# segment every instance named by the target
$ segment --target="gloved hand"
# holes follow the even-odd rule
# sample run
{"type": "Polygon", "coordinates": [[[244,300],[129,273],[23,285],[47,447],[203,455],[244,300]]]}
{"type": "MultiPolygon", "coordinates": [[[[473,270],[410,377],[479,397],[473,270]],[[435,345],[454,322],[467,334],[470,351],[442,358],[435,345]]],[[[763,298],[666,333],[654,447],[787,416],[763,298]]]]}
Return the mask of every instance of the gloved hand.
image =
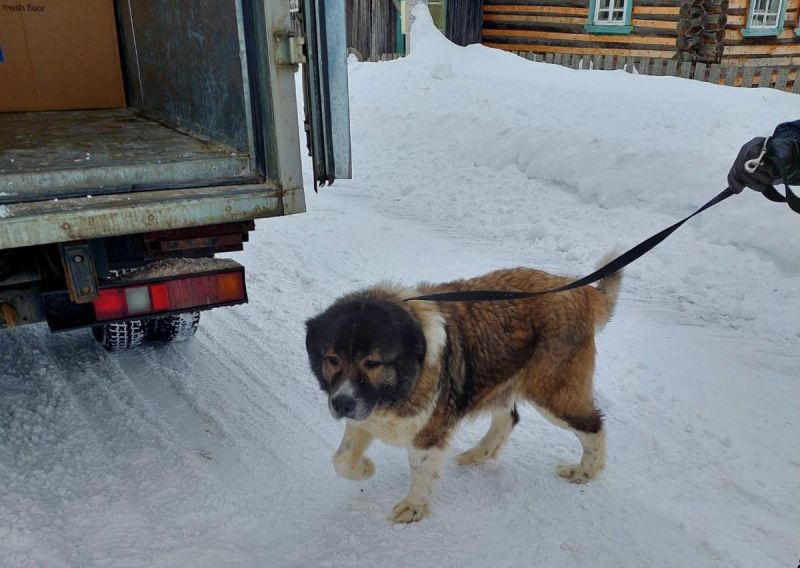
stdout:
{"type": "Polygon", "coordinates": [[[777,172],[779,178],[776,183],[785,183],[789,185],[797,185],[800,180],[800,171],[797,167],[800,162],[800,149],[796,140],[782,137],[772,137],[767,144],[767,152],[764,159],[771,165],[772,171],[777,172]]]}
{"type": "Polygon", "coordinates": [[[728,174],[728,183],[731,190],[735,193],[740,193],[745,186],[757,191],[762,192],[766,189],[784,181],[792,185],[796,184],[796,166],[800,161],[800,150],[794,140],[782,137],[772,137],[767,143],[766,153],[755,172],[749,173],[745,168],[745,163],[749,160],[758,158],[761,153],[764,144],[765,138],[759,137],[751,140],[742,147],[728,174]],[[783,181],[784,173],[788,179],[783,181]]]}
{"type": "Polygon", "coordinates": [[[772,162],[766,159],[769,152],[769,143],[767,153],[755,172],[749,173],[744,166],[748,160],[757,159],[761,153],[766,139],[762,137],[757,137],[743,145],[728,174],[728,184],[730,189],[737,194],[747,187],[760,192],[774,185],[780,177],[772,162]]]}

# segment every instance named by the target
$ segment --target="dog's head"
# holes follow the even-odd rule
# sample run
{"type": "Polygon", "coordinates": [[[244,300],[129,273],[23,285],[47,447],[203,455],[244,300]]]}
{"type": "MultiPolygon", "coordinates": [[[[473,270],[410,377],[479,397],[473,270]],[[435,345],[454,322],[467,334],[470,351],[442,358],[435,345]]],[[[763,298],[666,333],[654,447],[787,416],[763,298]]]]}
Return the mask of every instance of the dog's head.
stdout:
{"type": "Polygon", "coordinates": [[[366,420],[374,409],[404,400],[412,391],[418,380],[426,353],[426,342],[421,326],[407,309],[392,299],[351,296],[335,303],[321,314],[307,322],[306,344],[311,368],[328,397],[329,408],[334,417],[362,421],[366,420]]]}

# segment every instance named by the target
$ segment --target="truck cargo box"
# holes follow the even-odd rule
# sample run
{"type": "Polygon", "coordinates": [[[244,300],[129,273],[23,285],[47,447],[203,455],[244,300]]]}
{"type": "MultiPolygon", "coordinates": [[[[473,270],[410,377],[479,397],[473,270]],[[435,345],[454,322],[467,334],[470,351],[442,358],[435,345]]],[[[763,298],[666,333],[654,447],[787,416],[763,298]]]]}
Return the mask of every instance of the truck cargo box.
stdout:
{"type": "MultiPolygon", "coordinates": [[[[343,2],[328,0],[89,0],[74,3],[114,17],[104,23],[85,17],[85,37],[63,30],[76,51],[96,49],[97,27],[113,25],[118,48],[125,107],[31,112],[0,112],[0,329],[47,319],[53,329],[100,325],[100,319],[87,320],[103,291],[116,287],[117,280],[169,259],[213,259],[215,254],[242,249],[255,219],[304,212],[305,204],[300,156],[302,131],[313,160],[315,187],[350,175],[349,119],[343,2]],[[306,124],[299,122],[295,75],[302,69],[306,124]],[[82,318],[70,322],[69,313],[80,313],[82,318]],[[44,306],[44,297],[59,301],[44,306]]],[[[161,317],[154,311],[117,318],[117,324],[143,320],[161,317]]],[[[10,18],[21,19],[17,11],[1,11],[0,29],[11,29],[10,18]]],[[[102,77],[113,82],[113,64],[102,77]]],[[[81,18],[70,17],[69,26],[81,26],[81,18]]],[[[60,3],[40,2],[45,11],[60,3]]],[[[25,15],[21,25],[31,25],[32,15],[25,15]]],[[[14,69],[0,64],[0,74],[14,69]]],[[[8,92],[0,91],[1,106],[8,92]]]]}

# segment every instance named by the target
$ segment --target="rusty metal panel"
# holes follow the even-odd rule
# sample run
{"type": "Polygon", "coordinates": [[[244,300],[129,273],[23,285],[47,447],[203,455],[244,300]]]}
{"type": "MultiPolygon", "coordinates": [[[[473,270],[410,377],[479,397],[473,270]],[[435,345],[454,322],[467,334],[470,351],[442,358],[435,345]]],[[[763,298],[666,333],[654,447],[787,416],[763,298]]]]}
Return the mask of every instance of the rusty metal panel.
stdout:
{"type": "Polygon", "coordinates": [[[95,263],[90,244],[86,241],[60,244],[60,249],[66,282],[71,300],[76,303],[88,303],[97,299],[98,293],[98,284],[95,263]]]}
{"type": "Polygon", "coordinates": [[[40,297],[42,290],[37,286],[30,287],[26,286],[18,289],[8,288],[0,289],[0,330],[43,321],[45,320],[45,312],[40,297]]]}
{"type": "Polygon", "coordinates": [[[186,227],[191,227],[241,221],[284,214],[283,203],[287,192],[265,184],[187,189],[97,196],[91,199],[81,198],[7,205],[0,216],[0,250],[20,247],[128,234],[135,234],[186,227]]]}
{"type": "Polygon", "coordinates": [[[250,151],[252,143],[252,121],[246,72],[246,52],[243,31],[240,0],[117,0],[118,23],[127,95],[130,105],[164,121],[205,137],[223,142],[241,151],[250,151]]]}
{"type": "Polygon", "coordinates": [[[224,252],[238,251],[243,249],[244,243],[249,240],[249,232],[255,230],[255,221],[245,221],[244,222],[220,224],[201,227],[195,227],[147,233],[143,235],[144,257],[148,259],[173,257],[175,252],[188,252],[193,256],[204,256],[224,252]]]}

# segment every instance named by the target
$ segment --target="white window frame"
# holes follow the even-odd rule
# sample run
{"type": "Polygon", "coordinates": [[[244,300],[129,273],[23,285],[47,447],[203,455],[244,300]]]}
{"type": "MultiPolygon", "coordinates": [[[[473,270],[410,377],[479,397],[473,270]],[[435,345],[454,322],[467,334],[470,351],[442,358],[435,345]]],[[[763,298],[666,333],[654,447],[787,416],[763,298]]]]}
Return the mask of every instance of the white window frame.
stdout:
{"type": "Polygon", "coordinates": [[[760,30],[765,29],[771,30],[778,28],[781,24],[781,17],[786,0],[750,0],[754,4],[749,17],[747,28],[760,30]],[[775,24],[767,24],[766,21],[769,16],[775,16],[775,24]],[[757,16],[761,19],[761,23],[756,23],[757,16]],[[763,4],[763,8],[759,9],[759,4],[763,4]],[[770,9],[773,4],[775,9],[770,9]]]}
{"type": "Polygon", "coordinates": [[[628,10],[628,4],[633,0],[623,0],[621,8],[613,8],[615,0],[596,0],[595,9],[593,16],[593,24],[597,26],[625,26],[630,24],[626,20],[626,14],[628,10]],[[602,11],[608,12],[609,19],[600,19],[600,13],[602,11]],[[617,21],[613,20],[613,16],[615,12],[621,13],[621,19],[617,21]],[[603,7],[603,2],[608,2],[608,7],[603,7]]]}

